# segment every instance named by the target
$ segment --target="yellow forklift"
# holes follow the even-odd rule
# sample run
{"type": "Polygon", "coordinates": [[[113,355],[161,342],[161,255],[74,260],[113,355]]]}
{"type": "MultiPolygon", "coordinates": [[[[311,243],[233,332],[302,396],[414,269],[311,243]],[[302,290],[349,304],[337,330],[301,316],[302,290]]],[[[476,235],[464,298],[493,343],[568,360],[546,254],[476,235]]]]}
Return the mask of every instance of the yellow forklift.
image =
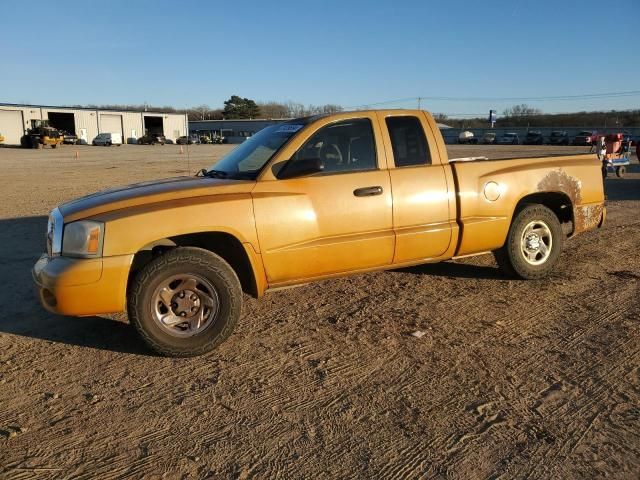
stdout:
{"type": "Polygon", "coordinates": [[[58,130],[50,126],[48,120],[31,120],[31,127],[21,139],[21,146],[25,148],[43,148],[48,145],[52,148],[55,148],[63,143],[64,137],[58,130]]]}

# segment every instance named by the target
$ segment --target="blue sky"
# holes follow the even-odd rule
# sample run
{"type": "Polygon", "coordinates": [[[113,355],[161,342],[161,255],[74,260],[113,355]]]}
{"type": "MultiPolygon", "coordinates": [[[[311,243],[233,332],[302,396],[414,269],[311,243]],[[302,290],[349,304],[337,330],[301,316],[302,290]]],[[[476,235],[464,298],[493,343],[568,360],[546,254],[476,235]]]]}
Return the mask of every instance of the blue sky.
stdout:
{"type": "MultiPolygon", "coordinates": [[[[292,101],[317,104],[335,103],[348,107],[411,97],[543,97],[640,90],[639,32],[640,0],[600,1],[453,1],[314,1],[172,2],[139,0],[99,2],[43,1],[3,3],[0,33],[0,102],[58,104],[150,104],[183,107],[207,104],[215,108],[233,93],[263,101],[292,101]]],[[[615,98],[524,102],[550,112],[601,109],[640,108],[640,95],[615,98]]],[[[478,113],[494,107],[499,111],[519,101],[503,100],[460,101],[424,99],[422,108],[445,113],[478,113]]],[[[389,107],[415,107],[415,100],[385,104],[389,107]]]]}

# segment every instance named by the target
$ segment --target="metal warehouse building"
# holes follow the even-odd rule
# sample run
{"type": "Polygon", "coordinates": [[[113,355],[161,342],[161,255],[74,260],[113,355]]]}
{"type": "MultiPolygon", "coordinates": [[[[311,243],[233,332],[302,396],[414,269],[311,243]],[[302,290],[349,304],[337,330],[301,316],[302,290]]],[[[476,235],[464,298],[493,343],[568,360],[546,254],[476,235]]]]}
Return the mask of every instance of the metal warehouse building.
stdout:
{"type": "Polygon", "coordinates": [[[100,133],[121,133],[124,142],[131,143],[146,133],[160,133],[173,140],[188,133],[187,115],[174,113],[142,111],[121,111],[68,107],[10,104],[0,103],[0,134],[5,137],[5,145],[20,145],[20,139],[32,125],[32,120],[48,120],[53,127],[75,134],[84,143],[90,143],[100,133]]]}

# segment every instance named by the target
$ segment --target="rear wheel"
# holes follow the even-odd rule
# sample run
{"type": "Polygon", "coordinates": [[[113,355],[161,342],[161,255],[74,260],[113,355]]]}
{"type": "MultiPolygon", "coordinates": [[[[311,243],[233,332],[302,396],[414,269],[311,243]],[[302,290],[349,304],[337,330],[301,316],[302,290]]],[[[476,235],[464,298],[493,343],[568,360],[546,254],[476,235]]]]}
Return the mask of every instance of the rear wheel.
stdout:
{"type": "Polygon", "coordinates": [[[625,175],[626,171],[626,167],[624,166],[617,166],[615,170],[616,176],[621,178],[622,177],[625,175]]]}
{"type": "Polygon", "coordinates": [[[147,264],[136,277],[128,294],[128,312],[130,320],[143,340],[154,350],[165,356],[183,357],[201,355],[214,349],[230,336],[241,313],[242,292],[239,280],[233,269],[220,257],[204,249],[188,247],[179,247],[164,254],[147,264]]]}
{"type": "Polygon", "coordinates": [[[557,263],[559,259],[563,244],[564,236],[561,225],[556,215],[548,208],[542,205],[528,205],[515,215],[513,220],[504,246],[494,253],[499,267],[510,276],[525,279],[538,279],[547,276],[557,263]]]}

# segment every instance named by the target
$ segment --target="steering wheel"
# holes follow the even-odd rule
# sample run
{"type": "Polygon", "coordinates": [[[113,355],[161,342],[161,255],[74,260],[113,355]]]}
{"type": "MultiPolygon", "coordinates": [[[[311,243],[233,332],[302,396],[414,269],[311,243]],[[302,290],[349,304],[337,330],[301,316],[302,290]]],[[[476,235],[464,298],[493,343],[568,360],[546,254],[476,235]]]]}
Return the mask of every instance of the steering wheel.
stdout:
{"type": "Polygon", "coordinates": [[[323,144],[320,149],[319,154],[320,159],[326,164],[329,159],[334,165],[341,165],[343,161],[343,157],[341,152],[338,146],[334,144],[323,144]]]}

